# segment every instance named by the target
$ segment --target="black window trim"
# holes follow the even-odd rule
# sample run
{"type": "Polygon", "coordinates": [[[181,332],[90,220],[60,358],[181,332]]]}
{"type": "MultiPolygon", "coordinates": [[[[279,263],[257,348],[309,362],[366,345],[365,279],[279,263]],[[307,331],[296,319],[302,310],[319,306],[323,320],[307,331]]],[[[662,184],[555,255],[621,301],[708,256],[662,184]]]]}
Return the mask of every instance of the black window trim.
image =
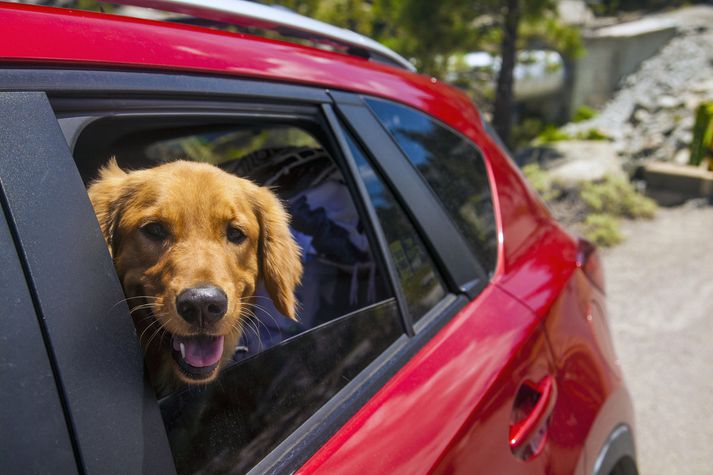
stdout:
{"type": "MultiPolygon", "coordinates": [[[[129,97],[212,100],[251,100],[308,104],[317,105],[335,102],[330,95],[348,93],[335,93],[316,87],[299,86],[247,79],[182,73],[178,74],[131,71],[92,71],[77,69],[56,70],[24,68],[0,69],[0,91],[39,91],[52,101],[58,98],[83,98],[110,95],[115,98],[129,97]]],[[[450,294],[418,322],[415,336],[402,335],[383,353],[253,468],[250,473],[262,473],[269,470],[278,473],[292,473],[305,462],[345,423],[398,371],[488,283],[477,279],[459,283],[456,294],[450,294]],[[479,290],[472,294],[468,285],[479,290]]],[[[168,442],[159,416],[159,426],[151,425],[144,428],[144,438],[149,436],[168,442]]],[[[356,140],[363,144],[357,129],[342,113],[337,104],[337,110],[342,116],[344,124],[354,132],[356,140]]],[[[122,439],[141,437],[141,434],[115,434],[122,439]]],[[[336,132],[330,127],[325,131],[336,139],[336,132]]],[[[55,269],[56,278],[62,278],[60,269],[55,269]]],[[[342,154],[349,153],[341,143],[340,148],[342,154]]],[[[98,231],[95,240],[104,244],[98,231]]],[[[138,388],[145,398],[147,388],[138,388]]],[[[57,114],[51,114],[53,120],[57,119],[57,114]]]]}
{"type": "Polygon", "coordinates": [[[479,260],[472,252],[464,238],[424,179],[414,168],[403,152],[363,100],[362,96],[354,93],[330,92],[335,101],[336,109],[367,152],[374,160],[379,172],[383,177],[417,228],[446,281],[447,285],[452,292],[465,294],[472,300],[486,287],[489,279],[479,260]]]}
{"type": "Polygon", "coordinates": [[[9,473],[22,473],[31,470],[58,471],[64,473],[78,473],[82,468],[79,462],[78,449],[70,431],[71,427],[66,401],[57,377],[57,366],[49,351],[49,343],[46,330],[39,316],[40,309],[36,293],[29,287],[30,277],[27,262],[21,258],[17,233],[5,215],[10,213],[0,184],[0,259],[3,263],[3,274],[0,278],[0,302],[3,306],[3,328],[12,328],[14,340],[3,339],[4,348],[0,345],[0,387],[7,388],[0,392],[0,419],[7,424],[0,424],[0,442],[4,455],[0,460],[0,470],[9,473]],[[28,427],[41,428],[19,438],[14,429],[28,427]],[[36,455],[37,447],[52,447],[52,450],[44,450],[42,458],[38,461],[36,455]],[[43,397],[26,397],[29,393],[43,397]],[[13,356],[15,361],[6,359],[13,356]]]}
{"type": "Polygon", "coordinates": [[[322,111],[336,143],[336,148],[340,153],[347,170],[345,177],[356,189],[357,200],[363,211],[362,215],[366,216],[368,221],[365,225],[372,236],[378,252],[378,258],[382,267],[387,273],[387,279],[392,289],[405,329],[406,335],[414,336],[413,322],[393,260],[389,249],[388,242],[379,223],[377,215],[364,184],[360,177],[356,164],[348,145],[341,124],[330,104],[322,104],[322,111]]]}
{"type": "Polygon", "coordinates": [[[97,222],[75,165],[47,96],[44,92],[0,92],[0,106],[4,106],[0,171],[4,208],[26,276],[63,406],[79,472],[99,473],[106,471],[157,471],[169,473],[174,471],[167,439],[163,430],[157,403],[144,379],[141,352],[118,279],[115,273],[97,222]],[[85,352],[81,355],[76,352],[78,336],[85,352]],[[108,383],[97,384],[97,377],[108,383]]]}

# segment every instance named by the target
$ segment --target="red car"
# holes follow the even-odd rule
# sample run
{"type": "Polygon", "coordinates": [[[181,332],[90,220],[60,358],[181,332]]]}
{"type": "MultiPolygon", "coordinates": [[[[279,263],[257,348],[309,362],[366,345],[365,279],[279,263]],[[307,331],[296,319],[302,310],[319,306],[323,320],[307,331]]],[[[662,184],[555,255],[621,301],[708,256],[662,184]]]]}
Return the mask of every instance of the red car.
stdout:
{"type": "Polygon", "coordinates": [[[208,7],[191,0],[131,0],[180,14],[177,21],[153,21],[114,15],[0,3],[0,302],[3,324],[0,331],[0,473],[363,473],[636,474],[632,405],[614,353],[608,328],[602,268],[594,246],[567,233],[554,221],[463,92],[416,73],[403,58],[368,40],[270,8],[246,2],[214,2],[208,7]],[[305,277],[300,292],[302,318],[294,326],[269,320],[269,307],[237,347],[234,362],[214,384],[155,395],[144,372],[138,340],[113,265],[86,194],[86,185],[111,155],[125,168],[145,167],[180,158],[206,161],[274,187],[292,213],[294,233],[304,251],[305,277]],[[333,51],[253,36],[239,30],[247,26],[298,34],[333,51]],[[213,28],[217,22],[239,24],[237,33],[213,28]]]}

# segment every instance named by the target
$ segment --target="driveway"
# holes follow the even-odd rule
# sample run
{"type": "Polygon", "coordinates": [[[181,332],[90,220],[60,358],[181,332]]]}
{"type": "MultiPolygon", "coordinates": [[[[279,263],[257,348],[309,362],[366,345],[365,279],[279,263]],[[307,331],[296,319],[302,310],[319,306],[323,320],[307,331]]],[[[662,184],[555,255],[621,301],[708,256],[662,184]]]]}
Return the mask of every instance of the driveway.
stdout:
{"type": "Polygon", "coordinates": [[[620,362],[633,398],[636,412],[639,466],[641,475],[698,474],[713,474],[713,206],[690,203],[681,207],[660,210],[656,220],[625,223],[624,229],[628,237],[627,241],[615,248],[602,252],[606,274],[610,321],[620,362]]]}

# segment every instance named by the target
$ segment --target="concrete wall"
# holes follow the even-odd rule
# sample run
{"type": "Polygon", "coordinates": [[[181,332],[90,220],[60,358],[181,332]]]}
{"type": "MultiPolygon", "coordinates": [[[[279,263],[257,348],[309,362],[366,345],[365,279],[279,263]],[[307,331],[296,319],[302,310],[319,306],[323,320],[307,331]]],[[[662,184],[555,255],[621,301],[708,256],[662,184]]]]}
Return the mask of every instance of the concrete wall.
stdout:
{"type": "Polygon", "coordinates": [[[597,107],[603,105],[611,96],[621,79],[634,72],[644,60],[652,56],[676,34],[676,26],[668,21],[646,19],[604,28],[582,35],[587,53],[576,62],[573,72],[572,90],[569,109],[571,114],[583,104],[597,107]]]}

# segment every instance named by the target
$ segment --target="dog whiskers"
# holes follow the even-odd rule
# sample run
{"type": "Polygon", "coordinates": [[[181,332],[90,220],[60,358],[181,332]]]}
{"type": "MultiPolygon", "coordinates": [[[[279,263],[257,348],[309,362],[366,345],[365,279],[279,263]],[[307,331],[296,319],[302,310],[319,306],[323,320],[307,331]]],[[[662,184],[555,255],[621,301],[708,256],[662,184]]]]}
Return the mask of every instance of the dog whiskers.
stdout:
{"type": "Polygon", "coordinates": [[[155,296],[145,295],[141,295],[139,296],[127,297],[123,299],[120,300],[110,307],[110,310],[123,303],[127,303],[131,300],[142,299],[150,299],[159,300],[160,298],[155,296]]]}

